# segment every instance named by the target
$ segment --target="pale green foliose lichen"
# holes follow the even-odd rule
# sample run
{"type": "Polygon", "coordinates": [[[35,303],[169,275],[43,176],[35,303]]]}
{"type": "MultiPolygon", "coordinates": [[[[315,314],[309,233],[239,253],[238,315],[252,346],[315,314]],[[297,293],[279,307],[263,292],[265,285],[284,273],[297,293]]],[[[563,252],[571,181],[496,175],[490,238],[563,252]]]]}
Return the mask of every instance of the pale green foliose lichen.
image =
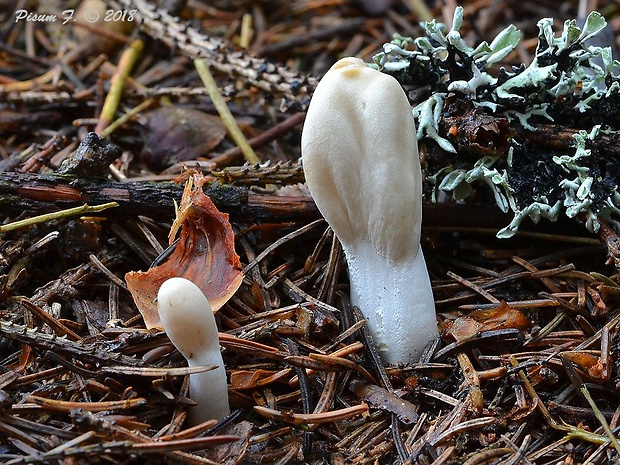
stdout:
{"type": "MultiPolygon", "coordinates": [[[[482,183],[492,191],[496,205],[504,212],[512,211],[514,215],[511,223],[497,233],[497,237],[510,237],[516,233],[522,220],[529,216],[536,224],[542,218],[556,221],[562,212],[569,218],[578,218],[594,233],[599,229],[598,217],[612,222],[620,216],[620,196],[617,191],[616,181],[600,171],[607,161],[598,161],[589,146],[609,123],[603,115],[589,131],[579,131],[574,136],[574,152],[554,156],[538,162],[555,166],[540,166],[547,181],[552,180],[549,192],[542,192],[529,182],[516,179],[521,168],[513,167],[513,149],[525,154],[530,149],[519,140],[513,140],[508,150],[499,156],[485,156],[472,163],[461,160],[453,143],[440,130],[440,119],[448,97],[452,94],[461,95],[483,111],[512,121],[527,131],[536,132],[538,124],[553,122],[558,111],[553,107],[560,101],[576,115],[599,111],[612,99],[620,104],[620,79],[613,73],[620,68],[620,62],[613,59],[611,48],[588,45],[586,41],[604,29],[607,23],[601,14],[592,11],[581,29],[574,20],[565,22],[559,35],[554,31],[552,18],[543,19],[538,22],[538,44],[534,58],[529,65],[491,73],[490,66],[499,62],[517,47],[521,38],[521,32],[513,25],[506,27],[489,43],[483,42],[474,48],[466,43],[459,32],[463,22],[463,8],[457,7],[451,29],[434,20],[422,23],[425,35],[416,39],[397,35],[373,59],[371,66],[396,77],[407,91],[425,90],[427,98],[417,101],[413,108],[418,139],[430,138],[446,152],[455,154],[454,163],[428,174],[427,179],[433,186],[431,200],[436,201],[438,191],[450,192],[457,202],[466,199],[474,190],[472,183],[482,183]]],[[[613,174],[620,175],[620,167],[613,167],[613,174]]]]}

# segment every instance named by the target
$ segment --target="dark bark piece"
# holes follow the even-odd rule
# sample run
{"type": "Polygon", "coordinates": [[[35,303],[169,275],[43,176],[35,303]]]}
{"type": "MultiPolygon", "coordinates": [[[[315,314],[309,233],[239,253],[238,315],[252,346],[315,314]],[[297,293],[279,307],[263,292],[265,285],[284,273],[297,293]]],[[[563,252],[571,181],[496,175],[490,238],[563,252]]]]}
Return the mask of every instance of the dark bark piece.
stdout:
{"type": "Polygon", "coordinates": [[[115,146],[106,140],[101,138],[95,132],[89,132],[79,145],[77,149],[63,162],[57,172],[60,175],[68,175],[84,177],[105,177],[107,172],[107,166],[117,159],[121,155],[121,151],[115,146]]]}
{"type": "MultiPolygon", "coordinates": [[[[6,214],[19,214],[23,212],[42,213],[78,206],[86,203],[94,205],[115,201],[120,206],[108,211],[109,215],[142,215],[170,219],[174,218],[174,200],[180,201],[184,186],[170,181],[155,182],[151,181],[138,181],[120,182],[89,178],[77,179],[73,177],[51,174],[33,174],[6,172],[0,172],[0,210],[6,214]]],[[[237,217],[250,218],[258,220],[298,220],[318,217],[318,211],[311,198],[302,196],[288,197],[257,193],[246,187],[233,186],[212,182],[203,187],[205,193],[214,203],[218,209],[237,217]]]]}

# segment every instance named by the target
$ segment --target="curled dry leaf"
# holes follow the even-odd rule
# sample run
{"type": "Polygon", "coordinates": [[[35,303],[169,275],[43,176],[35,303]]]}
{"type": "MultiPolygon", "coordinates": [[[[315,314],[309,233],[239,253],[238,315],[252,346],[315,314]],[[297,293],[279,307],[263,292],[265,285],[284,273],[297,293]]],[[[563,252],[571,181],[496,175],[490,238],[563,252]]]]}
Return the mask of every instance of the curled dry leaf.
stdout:
{"type": "Polygon", "coordinates": [[[259,370],[235,370],[231,372],[230,381],[231,379],[230,388],[234,390],[241,390],[256,389],[278,381],[286,383],[290,377],[291,368],[278,371],[258,369],[259,370]]]}
{"type": "Polygon", "coordinates": [[[564,352],[563,356],[570,361],[576,366],[584,371],[591,378],[597,380],[607,380],[608,376],[608,371],[600,357],[592,353],[581,351],[575,351],[571,352],[564,352]]]}
{"type": "Polygon", "coordinates": [[[202,175],[194,175],[187,180],[180,206],[177,208],[176,217],[169,234],[169,243],[173,242],[180,229],[179,241],[169,258],[160,265],[152,268],[145,272],[140,271],[127,273],[125,277],[127,285],[148,329],[161,327],[156,301],[157,293],[163,282],[172,277],[182,277],[191,281],[201,289],[209,301],[214,313],[226,303],[239,287],[243,277],[239,258],[234,249],[234,235],[227,215],[219,212],[209,197],[204,194],[202,187],[206,180],[202,175]]]}
{"type": "Polygon", "coordinates": [[[502,301],[500,305],[496,308],[488,310],[476,310],[465,316],[450,320],[444,321],[442,329],[443,335],[458,342],[460,342],[472,339],[485,331],[490,331],[504,329],[517,329],[522,330],[528,328],[530,324],[527,318],[520,310],[510,307],[506,302],[502,301]]]}

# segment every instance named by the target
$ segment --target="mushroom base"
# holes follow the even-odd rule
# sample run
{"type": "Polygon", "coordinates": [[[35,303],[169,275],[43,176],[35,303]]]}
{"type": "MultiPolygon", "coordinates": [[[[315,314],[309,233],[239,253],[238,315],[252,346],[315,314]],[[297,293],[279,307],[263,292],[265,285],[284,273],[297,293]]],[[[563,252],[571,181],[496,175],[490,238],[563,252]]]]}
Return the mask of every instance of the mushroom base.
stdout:
{"type": "Polygon", "coordinates": [[[433,295],[423,254],[420,248],[416,256],[396,262],[379,254],[369,242],[364,242],[357,245],[354,251],[345,249],[351,286],[351,303],[359,308],[365,317],[379,354],[384,363],[392,364],[417,362],[427,344],[439,336],[433,295]]]}
{"type": "MultiPolygon", "coordinates": [[[[189,392],[189,397],[198,404],[189,409],[189,424],[195,425],[211,419],[221,420],[230,414],[229,402],[225,368],[220,354],[218,352],[219,357],[212,357],[212,360],[203,360],[202,365],[218,364],[218,368],[202,373],[190,374],[189,392]]],[[[190,361],[189,366],[197,366],[200,364],[190,361]]]]}

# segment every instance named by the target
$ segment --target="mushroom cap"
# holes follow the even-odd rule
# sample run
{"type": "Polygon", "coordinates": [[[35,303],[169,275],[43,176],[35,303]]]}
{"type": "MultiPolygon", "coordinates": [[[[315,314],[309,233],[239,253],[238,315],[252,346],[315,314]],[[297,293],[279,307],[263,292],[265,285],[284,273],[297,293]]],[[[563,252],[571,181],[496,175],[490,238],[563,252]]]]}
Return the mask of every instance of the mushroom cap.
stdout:
{"type": "Polygon", "coordinates": [[[167,280],[162,284],[158,293],[158,309],[163,327],[172,342],[187,360],[191,362],[198,358],[207,351],[215,351],[219,356],[219,340],[217,327],[211,306],[201,290],[192,282],[184,278],[176,277],[167,280]]]}
{"type": "Polygon", "coordinates": [[[396,79],[369,67],[358,58],[342,58],[329,69],[316,88],[306,116],[301,141],[302,159],[308,186],[319,209],[341,241],[348,256],[355,255],[355,245],[361,241],[369,241],[377,252],[393,262],[410,260],[418,254],[420,241],[421,217],[422,178],[418,152],[415,125],[407,97],[396,79]]]}

